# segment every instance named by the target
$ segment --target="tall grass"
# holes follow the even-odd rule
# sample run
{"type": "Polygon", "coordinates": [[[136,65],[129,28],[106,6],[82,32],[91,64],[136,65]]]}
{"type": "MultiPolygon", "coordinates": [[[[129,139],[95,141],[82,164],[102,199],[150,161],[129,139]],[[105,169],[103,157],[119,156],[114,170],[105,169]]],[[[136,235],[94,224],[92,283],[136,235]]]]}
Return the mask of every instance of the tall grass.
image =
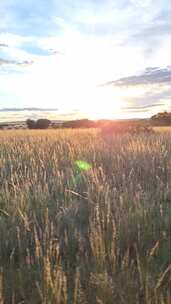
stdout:
{"type": "Polygon", "coordinates": [[[0,133],[0,303],[67,304],[114,304],[171,304],[171,134],[127,135],[119,135],[107,137],[102,136],[99,131],[91,130],[61,130],[51,131],[8,131],[0,133]],[[84,170],[78,167],[78,160],[88,163],[89,170],[84,170]]]}

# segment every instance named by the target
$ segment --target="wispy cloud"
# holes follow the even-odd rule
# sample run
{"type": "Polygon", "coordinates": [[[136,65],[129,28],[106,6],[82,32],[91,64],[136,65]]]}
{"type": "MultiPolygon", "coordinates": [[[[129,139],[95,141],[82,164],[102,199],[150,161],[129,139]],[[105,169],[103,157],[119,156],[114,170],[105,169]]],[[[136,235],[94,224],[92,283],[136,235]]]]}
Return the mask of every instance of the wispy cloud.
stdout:
{"type": "Polygon", "coordinates": [[[31,111],[38,112],[36,111],[41,112],[39,111],[46,112],[56,112],[59,110],[55,108],[40,108],[30,107],[28,108],[4,108],[0,109],[0,112],[20,112],[27,111],[31,112],[29,111],[33,112],[31,111]]]}
{"type": "Polygon", "coordinates": [[[8,45],[4,43],[0,43],[0,48],[4,47],[2,48],[7,47],[8,47],[8,45]]]}
{"type": "Polygon", "coordinates": [[[159,84],[163,84],[167,85],[167,84],[171,83],[171,67],[169,66],[165,68],[151,67],[146,68],[145,72],[143,74],[131,76],[123,78],[113,81],[106,83],[106,85],[112,85],[121,87],[124,86],[138,86],[151,85],[155,84],[155,85],[159,84]]]}
{"type": "Polygon", "coordinates": [[[141,111],[149,109],[156,107],[162,106],[165,104],[163,103],[156,103],[158,104],[154,103],[156,104],[151,104],[143,106],[135,107],[137,106],[132,107],[134,106],[129,106],[121,107],[122,110],[127,110],[125,111],[130,110],[130,111],[133,110],[143,110],[141,111]]]}
{"type": "Polygon", "coordinates": [[[9,60],[0,58],[0,66],[5,65],[3,66],[11,65],[24,66],[28,66],[34,63],[32,62],[34,61],[21,61],[9,60]]]}

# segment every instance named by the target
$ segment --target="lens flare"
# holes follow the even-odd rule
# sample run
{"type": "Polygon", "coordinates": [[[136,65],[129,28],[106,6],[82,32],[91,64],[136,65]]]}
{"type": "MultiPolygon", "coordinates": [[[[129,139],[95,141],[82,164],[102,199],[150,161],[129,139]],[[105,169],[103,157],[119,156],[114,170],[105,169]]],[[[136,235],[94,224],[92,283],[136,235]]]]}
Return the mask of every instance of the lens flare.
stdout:
{"type": "Polygon", "coordinates": [[[92,168],[91,164],[88,163],[88,162],[80,160],[77,160],[76,163],[77,167],[81,170],[86,171],[91,169],[92,168]]]}

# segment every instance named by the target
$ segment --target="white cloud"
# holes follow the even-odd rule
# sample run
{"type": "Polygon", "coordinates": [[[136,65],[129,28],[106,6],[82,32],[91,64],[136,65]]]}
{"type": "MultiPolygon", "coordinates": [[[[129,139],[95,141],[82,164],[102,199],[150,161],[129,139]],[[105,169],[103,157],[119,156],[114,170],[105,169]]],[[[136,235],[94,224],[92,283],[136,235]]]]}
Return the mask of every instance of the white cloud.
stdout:
{"type": "Polygon", "coordinates": [[[0,42],[6,44],[10,47],[20,47],[25,43],[27,42],[28,43],[33,41],[33,37],[22,36],[6,32],[2,32],[1,34],[0,32],[0,42]]]}

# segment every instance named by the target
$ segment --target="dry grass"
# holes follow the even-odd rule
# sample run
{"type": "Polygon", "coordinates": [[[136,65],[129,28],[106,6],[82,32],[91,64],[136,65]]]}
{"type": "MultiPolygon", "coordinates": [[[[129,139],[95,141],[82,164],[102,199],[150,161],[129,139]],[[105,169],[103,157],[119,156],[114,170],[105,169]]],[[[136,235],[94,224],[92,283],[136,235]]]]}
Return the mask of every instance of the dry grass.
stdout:
{"type": "Polygon", "coordinates": [[[170,133],[171,131],[171,126],[165,127],[167,126],[161,126],[159,127],[154,127],[153,129],[156,131],[162,133],[160,132],[170,133]]]}
{"type": "Polygon", "coordinates": [[[0,133],[0,271],[0,303],[65,304],[114,304],[171,304],[171,299],[171,165],[171,133],[161,133],[146,135],[117,135],[106,138],[100,135],[97,130],[51,130],[49,131],[8,131],[0,133]],[[88,170],[82,170],[77,167],[78,160],[85,161],[92,166],[87,166],[88,170]]]}

